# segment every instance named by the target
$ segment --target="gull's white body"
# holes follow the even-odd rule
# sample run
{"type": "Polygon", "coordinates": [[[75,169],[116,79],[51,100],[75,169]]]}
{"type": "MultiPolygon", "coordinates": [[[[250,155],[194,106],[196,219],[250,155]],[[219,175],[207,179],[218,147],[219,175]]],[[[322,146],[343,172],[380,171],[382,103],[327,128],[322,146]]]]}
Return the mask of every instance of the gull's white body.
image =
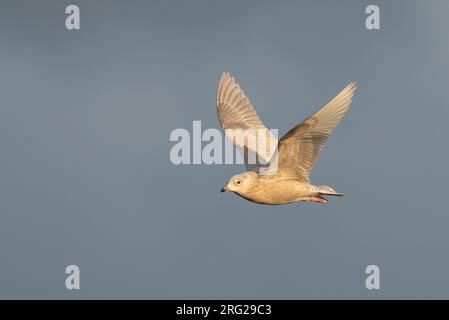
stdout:
{"type": "MultiPolygon", "coordinates": [[[[265,174],[258,174],[258,166],[247,164],[247,172],[232,177],[222,191],[231,191],[248,200],[256,203],[273,205],[304,201],[308,201],[324,203],[329,201],[322,196],[325,195],[343,196],[328,186],[316,186],[310,183],[309,174],[318,156],[329,136],[348,110],[355,90],[355,84],[351,83],[347,86],[334,98],[312,115],[296,126],[277,142],[277,151],[270,162],[277,163],[277,167],[265,174]]],[[[217,111],[220,123],[227,135],[229,130],[238,128],[262,130],[263,135],[271,140],[275,139],[258,117],[251,103],[234,79],[227,73],[222,73],[217,94],[217,111]]],[[[241,147],[247,152],[252,151],[257,152],[262,157],[267,156],[258,150],[251,150],[251,145],[235,136],[228,136],[231,141],[241,147]]]]}
{"type": "Polygon", "coordinates": [[[262,175],[249,171],[244,173],[237,175],[230,179],[225,190],[233,191],[240,196],[250,201],[261,204],[273,205],[284,204],[302,201],[309,201],[326,203],[328,201],[322,195],[330,195],[341,196],[344,194],[337,193],[329,187],[325,186],[315,186],[309,183],[282,176],[282,174],[262,175]],[[237,179],[243,180],[240,185],[236,184],[237,179]]]}

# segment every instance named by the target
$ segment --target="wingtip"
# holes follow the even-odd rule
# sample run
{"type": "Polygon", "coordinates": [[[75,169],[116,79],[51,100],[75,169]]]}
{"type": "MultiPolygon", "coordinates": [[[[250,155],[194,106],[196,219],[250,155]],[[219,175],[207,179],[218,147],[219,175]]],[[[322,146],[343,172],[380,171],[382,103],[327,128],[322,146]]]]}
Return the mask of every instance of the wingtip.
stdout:
{"type": "Polygon", "coordinates": [[[222,73],[219,80],[220,85],[219,86],[221,86],[221,85],[230,82],[228,81],[235,82],[234,78],[231,76],[229,72],[222,72],[222,73]]]}
{"type": "Polygon", "coordinates": [[[357,83],[354,79],[352,82],[350,82],[348,86],[353,90],[356,90],[357,88],[357,83]]]}
{"type": "Polygon", "coordinates": [[[230,72],[222,72],[221,77],[222,78],[232,78],[232,76],[231,76],[230,72]]]}
{"type": "Polygon", "coordinates": [[[352,97],[355,93],[356,88],[357,90],[357,85],[356,81],[353,81],[349,83],[342,91],[348,94],[352,97]]]}

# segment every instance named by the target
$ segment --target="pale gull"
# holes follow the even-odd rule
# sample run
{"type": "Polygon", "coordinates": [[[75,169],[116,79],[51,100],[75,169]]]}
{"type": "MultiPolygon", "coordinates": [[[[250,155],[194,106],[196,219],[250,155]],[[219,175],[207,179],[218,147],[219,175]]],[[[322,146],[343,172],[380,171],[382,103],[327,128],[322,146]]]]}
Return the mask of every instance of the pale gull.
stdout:
{"type": "Polygon", "coordinates": [[[221,191],[231,191],[248,200],[256,203],[273,205],[304,201],[324,203],[329,202],[323,195],[338,196],[344,195],[327,186],[314,186],[309,179],[309,174],[317,158],[329,136],[348,110],[356,87],[354,81],[348,85],[330,101],[317,111],[289,131],[278,141],[264,125],[257,115],[249,100],[229,73],[223,73],[220,78],[217,96],[217,111],[220,124],[229,139],[245,151],[245,159],[248,171],[232,177],[221,191]],[[254,144],[247,143],[255,132],[257,142],[263,136],[265,142],[264,146],[271,146],[274,142],[274,147],[254,148],[254,144]],[[255,151],[262,161],[250,163],[248,154],[255,151]],[[245,132],[252,132],[248,135],[241,137],[245,132]]]}

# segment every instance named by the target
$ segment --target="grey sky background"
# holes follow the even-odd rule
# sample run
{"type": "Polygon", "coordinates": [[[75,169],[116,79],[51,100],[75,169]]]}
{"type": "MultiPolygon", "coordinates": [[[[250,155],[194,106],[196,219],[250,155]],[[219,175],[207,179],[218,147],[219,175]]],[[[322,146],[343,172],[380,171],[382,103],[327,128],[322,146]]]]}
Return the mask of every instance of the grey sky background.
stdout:
{"type": "Polygon", "coordinates": [[[198,1],[45,1],[1,1],[0,11],[0,298],[361,298],[449,298],[449,213],[447,209],[448,151],[449,26],[447,1],[198,1]],[[215,94],[219,75],[225,70],[232,73],[249,96],[262,120],[282,135],[353,80],[359,85],[350,111],[334,132],[311,175],[315,184],[328,184],[345,193],[345,198],[334,198],[326,205],[303,203],[280,206],[260,206],[218,191],[231,175],[244,171],[243,165],[197,165],[175,166],[169,160],[171,130],[179,128],[191,129],[193,120],[201,120],[204,128],[218,127],[215,108],[215,94]],[[76,263],[81,269],[81,290],[69,292],[65,287],[65,266],[76,263]],[[65,6],[77,3],[81,11],[81,31],[65,30],[65,6]],[[364,270],[371,263],[381,267],[381,290],[366,291],[364,270]],[[366,5],[377,4],[381,11],[381,31],[365,30],[366,5]]]}

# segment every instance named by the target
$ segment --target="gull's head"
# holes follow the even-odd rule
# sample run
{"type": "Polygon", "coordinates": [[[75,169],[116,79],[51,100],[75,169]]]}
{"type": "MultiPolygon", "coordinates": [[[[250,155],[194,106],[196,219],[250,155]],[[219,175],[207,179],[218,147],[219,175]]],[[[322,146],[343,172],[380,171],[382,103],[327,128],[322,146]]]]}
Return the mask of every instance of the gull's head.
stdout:
{"type": "Polygon", "coordinates": [[[238,193],[244,193],[251,187],[255,180],[257,176],[258,175],[254,172],[244,172],[246,173],[236,175],[230,178],[226,186],[219,191],[223,192],[228,191],[232,191],[238,193]]]}

